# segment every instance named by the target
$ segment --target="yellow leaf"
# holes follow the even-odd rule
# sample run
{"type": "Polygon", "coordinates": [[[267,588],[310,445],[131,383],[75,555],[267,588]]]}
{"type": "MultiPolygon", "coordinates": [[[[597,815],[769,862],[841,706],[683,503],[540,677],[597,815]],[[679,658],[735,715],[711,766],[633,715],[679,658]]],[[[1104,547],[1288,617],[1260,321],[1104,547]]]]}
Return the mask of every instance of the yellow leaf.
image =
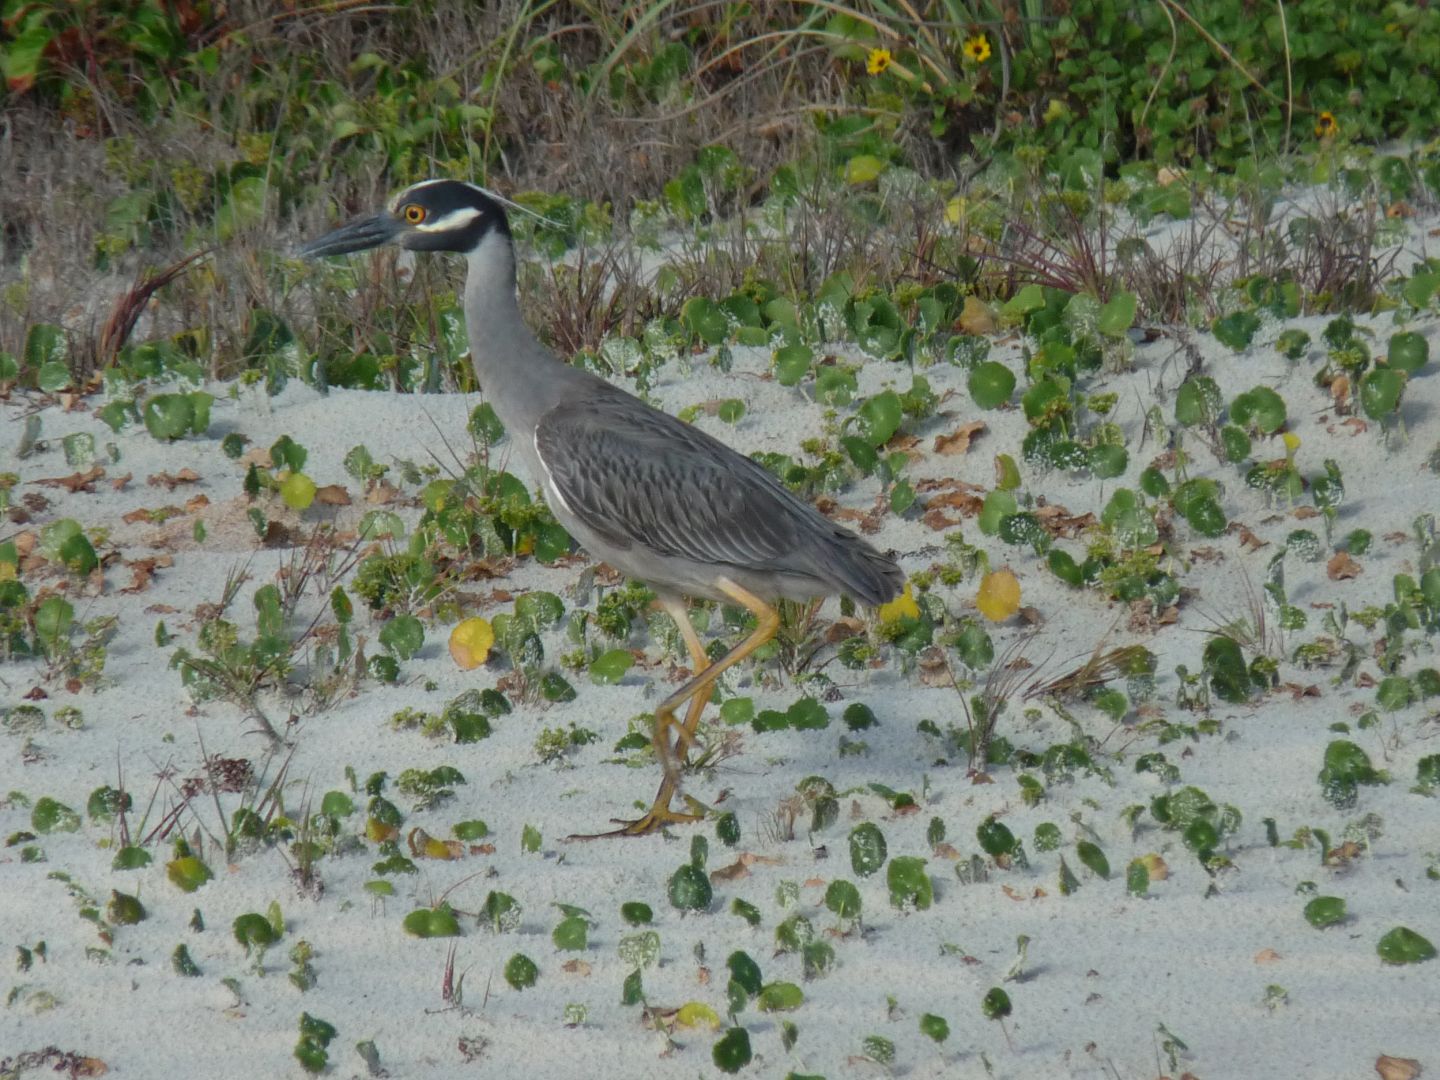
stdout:
{"type": "Polygon", "coordinates": [[[1064,102],[1058,99],[1052,98],[1049,102],[1043,117],[1043,122],[1049,124],[1067,118],[1071,112],[1064,102]]]}
{"type": "Polygon", "coordinates": [[[313,502],[316,496],[317,486],[312,479],[302,473],[294,472],[281,481],[279,490],[283,502],[293,510],[306,510],[313,502]]]}
{"type": "Polygon", "coordinates": [[[679,1025],[690,1028],[705,1027],[712,1031],[719,1029],[720,1019],[714,1009],[704,1003],[696,1001],[691,1001],[680,1007],[675,1016],[676,1021],[679,1025]]]}
{"type": "Polygon", "coordinates": [[[983,578],[976,599],[977,608],[989,620],[999,622],[1009,618],[1019,609],[1021,593],[1020,585],[1015,575],[1006,568],[988,574],[983,578]]]}
{"type": "Polygon", "coordinates": [[[844,178],[847,183],[854,185],[864,185],[874,180],[887,168],[887,163],[881,159],[872,155],[859,155],[848,160],[844,169],[844,178]]]}
{"type": "Polygon", "coordinates": [[[471,670],[485,663],[495,638],[491,624],[483,618],[473,617],[458,624],[451,633],[449,640],[449,650],[453,660],[461,670],[471,670]]]}
{"type": "Polygon", "coordinates": [[[947,202],[944,213],[944,219],[948,224],[957,225],[964,219],[968,206],[967,200],[962,196],[957,195],[947,202]]]}
{"type": "Polygon", "coordinates": [[[1301,444],[1301,438],[1292,432],[1284,432],[1282,439],[1288,453],[1292,454],[1298,449],[1301,444]]]}
{"type": "Polygon", "coordinates": [[[881,605],[878,609],[878,614],[881,621],[885,623],[890,623],[898,621],[903,618],[918,619],[920,615],[918,604],[914,599],[911,584],[907,581],[901,594],[897,599],[881,605]]]}

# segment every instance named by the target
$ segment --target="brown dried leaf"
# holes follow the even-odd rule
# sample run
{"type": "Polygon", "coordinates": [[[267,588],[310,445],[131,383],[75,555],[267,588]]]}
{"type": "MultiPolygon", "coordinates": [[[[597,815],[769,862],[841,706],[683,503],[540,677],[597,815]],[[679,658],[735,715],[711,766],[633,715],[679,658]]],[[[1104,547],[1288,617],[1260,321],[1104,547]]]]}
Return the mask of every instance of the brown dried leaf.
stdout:
{"type": "Polygon", "coordinates": [[[133,473],[128,473],[111,478],[112,489],[116,491],[122,490],[133,478],[133,473]]]}
{"type": "Polygon", "coordinates": [[[64,488],[71,494],[82,492],[93,493],[95,482],[104,478],[106,474],[104,468],[99,465],[95,465],[85,473],[77,472],[65,477],[42,478],[31,482],[37,485],[64,488]]]}
{"type": "Polygon", "coordinates": [[[588,977],[592,971],[592,965],[588,962],[577,958],[568,961],[562,965],[562,970],[568,973],[579,975],[583,977],[588,977]]]}
{"type": "Polygon", "coordinates": [[[162,472],[147,477],[147,484],[151,486],[162,486],[172,491],[178,486],[200,482],[200,475],[193,470],[187,467],[174,474],[162,472]]]}
{"type": "Polygon", "coordinates": [[[342,485],[323,485],[317,488],[314,497],[314,501],[322,505],[335,506],[346,506],[351,505],[351,498],[347,490],[342,485]]]}
{"type": "Polygon", "coordinates": [[[387,482],[381,481],[366,492],[366,502],[375,505],[386,505],[401,497],[401,491],[387,482]]]}
{"type": "Polygon", "coordinates": [[[1341,551],[1336,553],[1327,563],[1327,575],[1333,581],[1352,579],[1359,576],[1363,570],[1360,564],[1353,559],[1348,552],[1341,551]]]}
{"type": "Polygon", "coordinates": [[[994,333],[997,326],[996,319],[987,305],[975,295],[966,296],[958,322],[959,328],[965,333],[978,336],[994,333]]]}
{"type": "Polygon", "coordinates": [[[1376,1059],[1375,1070],[1382,1080],[1415,1080],[1422,1074],[1422,1067],[1419,1061],[1415,1059],[1401,1058],[1382,1054],[1376,1059]]]}
{"type": "Polygon", "coordinates": [[[1036,508],[1035,513],[1041,524],[1052,536],[1060,538],[1073,538],[1096,524],[1096,519],[1093,513],[1073,514],[1061,505],[1045,505],[1036,508]]]}
{"type": "Polygon", "coordinates": [[[1265,965],[1276,963],[1282,960],[1282,955],[1272,948],[1265,948],[1256,953],[1253,959],[1256,964],[1265,965]]]}
{"type": "Polygon", "coordinates": [[[205,494],[199,493],[186,501],[184,508],[187,513],[194,513],[201,509],[210,505],[210,501],[205,494]]]}
{"type": "Polygon", "coordinates": [[[711,884],[741,880],[750,876],[750,871],[745,861],[742,857],[726,867],[719,868],[710,872],[709,877],[711,884]]]}
{"type": "Polygon", "coordinates": [[[1238,523],[1232,523],[1231,527],[1239,537],[1241,545],[1246,551],[1253,551],[1268,546],[1269,542],[1261,539],[1251,530],[1247,527],[1238,523]]]}
{"type": "Polygon", "coordinates": [[[977,420],[964,425],[949,435],[939,435],[935,438],[934,451],[944,456],[957,456],[967,453],[974,438],[986,430],[986,423],[977,420]]]}

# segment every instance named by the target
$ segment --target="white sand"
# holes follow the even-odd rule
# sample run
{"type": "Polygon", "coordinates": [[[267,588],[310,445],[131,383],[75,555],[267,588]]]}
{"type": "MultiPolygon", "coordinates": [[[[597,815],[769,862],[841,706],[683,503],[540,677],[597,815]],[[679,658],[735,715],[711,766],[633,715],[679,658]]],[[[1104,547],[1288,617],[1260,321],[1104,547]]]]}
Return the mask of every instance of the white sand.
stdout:
{"type": "MultiPolygon", "coordinates": [[[[1235,867],[1214,877],[1146,811],[1134,836],[1120,814],[1166,790],[1133,762],[1158,741],[1073,704],[1084,733],[1101,740],[1115,785],[1079,776],[1027,809],[1010,767],[980,785],[915,724],[964,725],[957,693],[901,673],[896,657],[868,677],[829,665],[840,691],[827,732],[743,734],[743,751],[688,790],[739,815],[743,850],[762,857],[742,879],[717,884],[710,914],[682,916],[666,900],[666,880],[688,858],[692,833],[710,837],[710,870],[735,861],[708,825],[638,842],[563,843],[568,832],[594,830],[652,793],[658,771],[603,763],[626,724],[671,686],[656,644],[618,687],[567,672],[579,695],[568,705],[517,707],[484,743],[457,746],[390,729],[389,716],[404,706],[436,710],[464,688],[494,686],[505,662],[462,674],[444,649],[449,624],[435,625],[397,688],[366,682],[358,695],[297,724],[286,804],[293,813],[356,774],[453,764],[468,778],[453,799],[417,813],[391,788],[406,823],[445,838],[456,821],[484,818],[497,850],[391,877],[397,895],[379,906],[365,893],[376,851],[320,860],[321,898],[300,897],[278,850],[225,859],[205,842],[217,878],[189,897],[165,880],[166,843],[146,870],[115,872],[105,826],[39,838],[47,861],[22,865],[18,846],[0,849],[0,944],[6,952],[0,1057],[53,1045],[100,1059],[123,1078],[298,1076],[292,1052],[302,1011],[335,1024],[331,1074],[366,1075],[354,1044],[373,1039],[392,1077],[524,1076],[614,1078],[715,1076],[709,1032],[677,1028],[672,1049],[621,1000],[620,903],[640,899],[654,908],[662,961],[643,977],[653,1007],[700,1001],[725,1014],[726,956],[743,948],[771,980],[802,982],[806,1003],[791,1015],[742,1013],[757,1058],[744,1075],[877,1076],[884,1070],[857,1057],[872,1033],[894,1041],[896,1076],[984,1076],[983,1054],[998,1077],[1150,1077],[1171,1071],[1155,1035],[1160,1023],[1189,1044],[1178,1065],[1204,1077],[1365,1077],[1382,1052],[1440,1068],[1440,963],[1387,968],[1375,954],[1382,933],[1402,924],[1440,943],[1440,885],[1425,876],[1440,854],[1436,801],[1409,792],[1419,758],[1440,748],[1434,702],[1413,705],[1364,732],[1353,727],[1375,690],[1331,686],[1333,671],[1281,666],[1281,680],[1318,688],[1303,699],[1282,688],[1242,708],[1214,705],[1222,733],[1159,746],[1189,783],[1245,815],[1225,850],[1235,867]],[[861,882],[865,931],[833,939],[836,969],[804,983],[798,954],[775,955],[776,886],[800,882],[799,911],[827,931],[823,884],[852,874],[845,835],[862,818],[881,826],[892,854],[928,857],[936,903],[925,913],[892,910],[882,873],[861,882]],[[455,964],[464,977],[464,1009],[445,1008],[440,987],[449,940],[415,940],[401,930],[403,915],[445,894],[457,909],[474,913],[494,888],[524,904],[521,931],[496,936],[463,917],[455,964]],[[995,813],[1025,842],[1031,863],[965,886],[925,841],[932,816],[964,857],[978,850],[975,827],[995,813]],[[842,792],[840,821],[819,835],[776,843],[762,823],[803,777],[822,774],[842,792]],[[1394,782],[1362,789],[1356,809],[1335,811],[1315,780],[1327,742],[1356,740],[1394,782]],[[54,873],[61,870],[102,903],[112,888],[140,895],[149,919],[118,929],[107,961],[86,959],[98,936],[54,873]],[[1322,867],[1318,849],[1269,848],[1262,819],[1273,817],[1283,839],[1305,825],[1326,829],[1336,844],[1366,814],[1384,823],[1377,839],[1346,866],[1322,867]],[[280,903],[288,928],[258,978],[230,933],[233,918],[280,903]],[[1001,983],[1022,933],[1031,939],[1007,1034],[980,1014],[981,996],[1001,983]],[[535,764],[535,735],[574,722],[600,733],[565,769],[535,764]],[[585,906],[596,919],[585,954],[554,949],[555,902],[585,906]],[[862,757],[837,754],[844,705],[867,702],[880,720],[862,757]],[[1323,932],[1304,922],[1301,882],[1347,900],[1350,920],[1323,932]],[[1143,900],[1125,893],[1126,864],[1159,852],[1171,871],[1143,900]],[[288,949],[301,938],[314,946],[318,986],[303,995],[286,979],[288,949]],[[540,965],[539,984],[524,993],[508,988],[500,969],[518,951],[540,965]],[[1110,860],[1111,880],[1096,879],[1074,855],[1091,829],[1110,860]],[[902,817],[864,789],[873,781],[916,794],[920,812],[902,817]],[[952,1037],[939,1048],[916,1028],[927,1011],[948,1018],[952,1037]],[[22,974],[10,962],[16,947],[45,941],[49,958],[22,974]],[[1049,820],[1066,838],[1061,852],[1034,851],[1033,827],[1049,820]],[[177,976],[169,956],[183,941],[204,977],[177,976]],[[728,911],[737,896],[762,910],[757,930],[728,911]],[[1064,898],[1057,881],[1061,853],[1083,886],[1064,898]],[[542,830],[542,855],[519,852],[525,824],[542,830]],[[563,1026],[568,1002],[589,1008],[583,1027],[563,1026]],[[800,1028],[793,1051],[781,1048],[781,1019],[800,1028]],[[1273,1012],[1261,1002],[1271,983],[1289,995],[1273,1012]],[[465,1065],[462,1040],[485,1050],[465,1065]],[[589,974],[562,970],[576,956],[589,974]],[[187,928],[197,907],[206,930],[187,928]]],[[[174,555],[145,592],[124,595],[130,572],[111,565],[102,591],[69,587],[80,617],[120,616],[102,685],[73,695],[50,683],[39,761],[21,763],[21,737],[0,735],[0,788],[83,808],[90,791],[123,775],[142,812],[160,770],[196,775],[203,752],[261,760],[265,748],[231,704],[193,706],[167,661],[176,645],[194,646],[195,606],[217,600],[227,571],[247,563],[252,577],[231,612],[246,637],[254,633],[250,595],[285,563],[286,552],[259,549],[243,513],[242,469],[219,453],[219,437],[237,430],[263,448],[285,432],[307,447],[313,479],[357,489],[340,465],[345,452],[362,441],[379,462],[445,453],[431,421],[461,450],[469,399],[312,390],[294,381],[277,399],[219,394],[209,437],[164,447],[141,429],[114,436],[85,410],[42,412],[48,451],[15,461],[20,400],[8,404],[1,466],[52,501],[29,528],[67,515],[109,534],[101,553],[174,555]],[[119,447],[126,488],[70,495],[32,482],[67,474],[59,438],[78,430],[119,447]],[[196,491],[208,495],[209,540],[196,546],[189,514],[162,528],[121,523],[127,510],[182,503],[196,491]],[[189,466],[202,481],[169,494],[144,478],[189,466]],[[68,703],[84,710],[84,730],[62,730],[52,715],[68,703]],[[163,649],[153,639],[160,617],[179,638],[163,649]]],[[[1318,360],[1291,365],[1270,348],[1280,326],[1267,326],[1244,355],[1195,336],[1226,398],[1263,383],[1285,396],[1305,476],[1338,458],[1348,492],[1335,537],[1364,526],[1376,539],[1355,580],[1329,581],[1323,563],[1287,562],[1290,601],[1309,611],[1310,628],[1286,637],[1286,651],[1321,634],[1322,603],[1385,604],[1396,572],[1417,573],[1412,519],[1440,507],[1440,479],[1422,466],[1437,442],[1437,358],[1406,389],[1407,443],[1391,451],[1376,424],[1359,434],[1340,424],[1310,380],[1318,360]]],[[[1208,542],[1177,526],[1180,549],[1211,548],[1180,576],[1192,595],[1174,626],[1132,632],[1120,605],[1064,587],[1033,555],[963,525],[964,536],[1016,571],[1042,626],[1027,655],[1057,675],[1098,644],[1142,643],[1159,656],[1156,704],[1177,724],[1202,718],[1174,707],[1176,663],[1195,669],[1214,623],[1246,615],[1271,557],[1293,528],[1324,529],[1266,502],[1192,438],[1193,473],[1223,480],[1225,512],[1270,545],[1248,552],[1235,532],[1208,542]]],[[[670,410],[718,397],[741,397],[749,407],[739,425],[697,421],[742,448],[797,453],[800,440],[821,430],[824,409],[761,377],[769,352],[739,349],[729,377],[698,361],[670,363],[656,394],[670,410]]],[[[1078,513],[1099,512],[1117,485],[1133,486],[1158,447],[1139,444],[1145,410],[1159,400],[1168,420],[1185,361],[1165,338],[1138,348],[1134,371],[1090,386],[1116,391],[1132,464],[1122,481],[1023,472],[1026,490],[1078,513]]],[[[963,458],[931,454],[932,442],[974,415],[961,370],[939,365],[924,372],[945,403],[921,425],[912,479],[950,475],[989,487],[994,453],[1018,454],[1026,423],[1018,409],[983,415],[989,429],[963,458]]],[[[877,539],[914,572],[941,558],[942,535],[921,523],[919,505],[905,520],[887,514],[877,539]]],[[[1073,735],[1048,708],[1032,721],[1014,700],[998,729],[1017,746],[1040,751],[1073,735]]],[[[729,681],[761,707],[785,708],[801,693],[770,666],[729,681]]],[[[525,560],[497,586],[567,593],[583,564],[550,570],[525,560]]],[[[0,670],[9,705],[43,680],[40,667],[13,663],[0,670]]],[[[861,394],[911,381],[906,368],[869,361],[861,394]]],[[[207,795],[190,803],[184,833],[220,828],[207,795]]],[[[29,808],[0,803],[3,835],[30,828],[29,808]]],[[[973,611],[974,580],[940,592],[953,612],[973,611]]],[[[880,489],[869,479],[841,501],[867,510],[880,489]]],[[[1402,671],[1435,665],[1433,643],[1411,634],[1419,652],[1402,671]]],[[[1021,370],[1019,340],[1002,339],[990,354],[1021,370]]],[[[1380,354],[1393,327],[1389,315],[1369,320],[1380,354]]],[[[994,631],[998,652],[1022,630],[1012,623],[994,631]]],[[[357,601],[357,626],[373,643],[377,629],[357,601]]],[[[1255,446],[1262,460],[1283,456],[1279,439],[1255,446]]],[[[1294,320],[1318,342],[1325,318],[1294,320]]],[[[572,648],[547,638],[548,663],[572,648]]],[[[317,506],[299,524],[329,519],[317,506]]],[[[269,516],[296,522],[274,501],[269,516]]]]}

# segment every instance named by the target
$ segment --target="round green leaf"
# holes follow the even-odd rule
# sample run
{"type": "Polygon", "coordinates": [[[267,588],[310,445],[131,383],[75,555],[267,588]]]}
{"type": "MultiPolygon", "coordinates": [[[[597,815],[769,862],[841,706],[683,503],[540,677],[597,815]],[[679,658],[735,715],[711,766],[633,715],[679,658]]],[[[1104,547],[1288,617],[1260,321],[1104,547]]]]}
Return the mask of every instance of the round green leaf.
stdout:
{"type": "Polygon", "coordinates": [[[588,666],[588,672],[592,683],[599,685],[612,685],[620,682],[633,664],[635,658],[627,649],[617,648],[609,650],[592,660],[588,666]]]}
{"type": "Polygon", "coordinates": [[[1309,900],[1304,909],[1304,917],[1309,924],[1318,929],[1329,927],[1343,922],[1346,917],[1346,903],[1342,898],[1330,896],[1319,896],[1309,900]]]}
{"type": "Polygon", "coordinates": [[[1404,332],[1393,335],[1389,340],[1387,356],[1388,366],[1398,371],[1412,373],[1424,366],[1428,359],[1429,348],[1427,339],[1419,333],[1411,332],[1404,332]]]}
{"type": "Polygon", "coordinates": [[[1009,401],[1015,389],[1016,378],[1013,372],[1004,364],[994,361],[988,361],[975,365],[967,379],[967,386],[972,398],[979,407],[986,409],[994,409],[1009,401]]]}
{"type": "Polygon", "coordinates": [[[751,1062],[752,1054],[748,1032],[742,1027],[734,1027],[727,1030],[715,1043],[712,1049],[712,1059],[716,1067],[723,1073],[732,1074],[738,1072],[751,1062]]]}
{"type": "Polygon", "coordinates": [[[1401,925],[1384,934],[1377,945],[1377,952],[1384,963],[1396,965],[1425,962],[1436,957],[1436,950],[1432,943],[1421,935],[1401,925]]]}
{"type": "Polygon", "coordinates": [[[1359,398],[1363,411],[1371,420],[1384,420],[1397,410],[1405,385],[1405,375],[1400,372],[1386,368],[1376,368],[1366,373],[1360,380],[1359,398]]]}
{"type": "Polygon", "coordinates": [[[534,986],[538,977],[538,967],[532,960],[523,954],[515,953],[506,963],[504,969],[504,977],[507,984],[517,991],[526,989],[534,986]]]}
{"type": "Polygon", "coordinates": [[[668,895],[673,906],[683,911],[704,911],[708,909],[713,897],[713,890],[707,875],[703,869],[690,862],[679,868],[671,877],[668,888],[668,895]]]}

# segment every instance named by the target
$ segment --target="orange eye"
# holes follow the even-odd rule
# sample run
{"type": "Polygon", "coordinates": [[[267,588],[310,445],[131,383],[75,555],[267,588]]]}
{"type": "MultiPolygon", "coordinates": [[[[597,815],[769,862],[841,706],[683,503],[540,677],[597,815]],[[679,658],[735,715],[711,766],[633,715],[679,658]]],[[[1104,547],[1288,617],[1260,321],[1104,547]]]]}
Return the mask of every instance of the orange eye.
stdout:
{"type": "Polygon", "coordinates": [[[417,225],[423,222],[426,217],[426,210],[421,206],[413,203],[406,205],[403,209],[403,216],[405,221],[412,225],[417,225]]]}

